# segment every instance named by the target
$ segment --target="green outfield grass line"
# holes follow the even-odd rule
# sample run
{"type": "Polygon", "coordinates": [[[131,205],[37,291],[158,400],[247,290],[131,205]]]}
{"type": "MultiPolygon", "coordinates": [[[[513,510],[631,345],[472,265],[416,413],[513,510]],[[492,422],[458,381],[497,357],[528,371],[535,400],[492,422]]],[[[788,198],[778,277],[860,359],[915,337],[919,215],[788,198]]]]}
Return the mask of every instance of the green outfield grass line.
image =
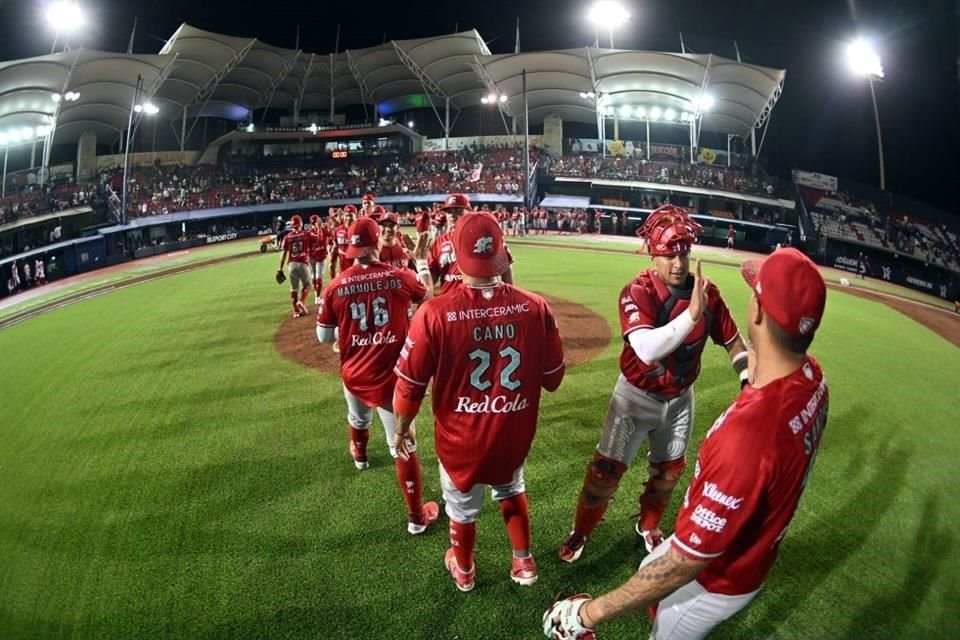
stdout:
{"type": "MultiPolygon", "coordinates": [[[[905,287],[871,278],[860,280],[855,278],[854,274],[840,271],[829,267],[819,266],[820,270],[826,281],[841,286],[844,279],[849,281],[851,287],[865,289],[898,298],[924,304],[931,307],[952,312],[954,308],[952,302],[905,287]]],[[[587,251],[595,251],[636,255],[635,251],[641,247],[640,242],[623,242],[615,240],[599,240],[594,237],[564,236],[555,235],[536,237],[528,236],[521,238],[511,237],[507,239],[511,246],[518,245],[545,247],[550,246],[560,249],[587,251]]],[[[739,266],[746,257],[764,258],[764,254],[754,254],[746,256],[742,253],[731,255],[722,250],[702,250],[695,246],[691,255],[708,263],[726,266],[739,266]]]]}
{"type": "Polygon", "coordinates": [[[147,274],[201,261],[248,252],[252,255],[259,249],[250,243],[255,239],[247,239],[239,240],[181,251],[187,255],[178,255],[180,251],[153,257],[143,260],[133,261],[107,268],[107,273],[95,271],[69,277],[61,281],[55,281],[48,285],[52,290],[45,292],[41,289],[28,291],[35,294],[21,301],[15,296],[0,302],[0,320],[2,320],[74,295],[80,292],[97,289],[105,285],[123,282],[147,274]]]}

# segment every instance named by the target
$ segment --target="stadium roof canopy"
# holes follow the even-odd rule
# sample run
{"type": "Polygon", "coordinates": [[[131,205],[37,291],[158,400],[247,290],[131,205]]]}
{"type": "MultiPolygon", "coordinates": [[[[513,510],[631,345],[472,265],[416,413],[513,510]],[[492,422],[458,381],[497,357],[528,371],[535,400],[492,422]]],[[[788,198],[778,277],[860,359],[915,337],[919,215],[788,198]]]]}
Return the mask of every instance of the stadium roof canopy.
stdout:
{"type": "Polygon", "coordinates": [[[94,130],[101,139],[115,139],[127,125],[138,77],[142,78],[144,99],[150,99],[164,80],[172,65],[173,56],[149,55],[129,55],[85,49],[76,49],[66,52],[0,63],[0,132],[10,132],[56,126],[54,134],[57,143],[75,143],[85,130],[94,130]],[[76,100],[63,99],[69,93],[80,94],[76,100]],[[54,94],[62,98],[55,102],[54,94]]]}
{"type": "Polygon", "coordinates": [[[558,113],[565,120],[595,123],[598,111],[620,117],[626,108],[634,119],[637,107],[673,110],[678,118],[683,113],[702,114],[701,129],[744,136],[765,121],[781,93],[786,71],[742,63],[713,55],[688,54],[591,48],[573,49],[477,57],[477,68],[490,92],[506,95],[509,99],[503,108],[512,116],[522,113],[522,69],[527,71],[528,110],[531,122],[541,122],[547,114],[558,113]],[[712,99],[712,107],[698,110],[706,99],[712,99]]]}

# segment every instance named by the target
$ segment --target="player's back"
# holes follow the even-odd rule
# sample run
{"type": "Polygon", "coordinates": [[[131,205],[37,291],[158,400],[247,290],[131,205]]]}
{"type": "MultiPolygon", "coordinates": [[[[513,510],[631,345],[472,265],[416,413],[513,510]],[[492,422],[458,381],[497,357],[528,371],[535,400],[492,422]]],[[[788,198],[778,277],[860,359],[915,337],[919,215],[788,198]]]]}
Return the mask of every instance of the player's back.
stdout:
{"type": "MultiPolygon", "coordinates": [[[[734,404],[711,428],[703,444],[695,473],[685,504],[702,502],[690,515],[705,540],[703,549],[710,550],[709,532],[715,532],[718,537],[729,536],[724,553],[710,564],[697,580],[712,592],[732,594],[748,593],[760,587],[774,563],[780,542],[786,534],[800,498],[812,471],[828,414],[828,389],[823,373],[815,359],[808,356],[806,363],[791,375],[759,388],[746,387],[734,404]],[[715,475],[712,470],[722,467],[733,476],[715,475]]],[[[678,537],[691,528],[685,508],[677,518],[678,537]]]]}
{"type": "Polygon", "coordinates": [[[436,419],[438,455],[457,485],[467,487],[477,482],[492,484],[508,482],[511,474],[524,460],[535,432],[544,374],[553,373],[564,364],[555,319],[545,301],[539,296],[505,284],[489,287],[460,286],[448,294],[429,301],[424,307],[437,364],[434,380],[433,406],[436,419]]]}
{"type": "Polygon", "coordinates": [[[346,269],[334,278],[324,293],[317,324],[327,327],[338,326],[342,378],[347,386],[360,398],[366,400],[364,394],[387,395],[386,399],[378,398],[376,404],[390,400],[385,387],[391,385],[394,380],[393,368],[402,348],[409,324],[408,311],[412,302],[421,302],[426,290],[416,279],[412,271],[396,269],[380,262],[368,264],[356,264],[346,269]]]}
{"type": "Polygon", "coordinates": [[[293,230],[284,237],[283,242],[283,246],[289,253],[289,261],[306,263],[308,259],[308,253],[312,247],[312,236],[310,232],[302,228],[293,230]]]}
{"type": "Polygon", "coordinates": [[[441,294],[446,294],[462,281],[462,275],[456,263],[456,257],[454,249],[453,231],[440,234],[434,241],[429,258],[429,267],[435,278],[440,279],[441,294]]]}

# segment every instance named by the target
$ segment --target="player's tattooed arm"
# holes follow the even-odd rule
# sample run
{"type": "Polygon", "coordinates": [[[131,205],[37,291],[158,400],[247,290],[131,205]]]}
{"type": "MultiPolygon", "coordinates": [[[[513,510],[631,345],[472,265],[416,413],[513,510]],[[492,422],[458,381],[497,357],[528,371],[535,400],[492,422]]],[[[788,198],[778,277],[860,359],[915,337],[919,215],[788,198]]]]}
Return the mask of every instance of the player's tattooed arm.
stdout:
{"type": "Polygon", "coordinates": [[[738,335],[733,341],[726,345],[726,349],[730,358],[732,367],[737,375],[741,384],[741,388],[749,382],[748,371],[748,357],[747,348],[741,336],[738,335]]]}
{"type": "Polygon", "coordinates": [[[659,602],[696,577],[708,563],[708,561],[695,560],[684,555],[671,546],[665,554],[642,567],[621,587],[589,602],[580,609],[582,623],[589,628],[595,628],[598,623],[644,608],[659,602]]]}

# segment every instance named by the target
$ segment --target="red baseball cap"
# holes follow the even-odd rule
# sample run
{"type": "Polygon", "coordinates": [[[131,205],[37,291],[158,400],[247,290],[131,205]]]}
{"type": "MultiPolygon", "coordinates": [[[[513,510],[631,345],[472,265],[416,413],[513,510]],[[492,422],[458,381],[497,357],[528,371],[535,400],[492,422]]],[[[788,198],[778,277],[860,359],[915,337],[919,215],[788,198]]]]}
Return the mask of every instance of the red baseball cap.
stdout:
{"type": "Polygon", "coordinates": [[[454,193],[447,196],[441,207],[444,211],[451,208],[460,208],[470,210],[472,207],[469,197],[461,193],[454,193]]]}
{"type": "Polygon", "coordinates": [[[356,206],[351,204],[348,204],[343,207],[342,211],[345,213],[352,214],[356,215],[358,211],[356,206]]]}
{"type": "Polygon", "coordinates": [[[363,217],[351,224],[348,230],[349,241],[349,245],[346,251],[346,258],[353,259],[370,254],[370,250],[377,248],[379,244],[380,228],[376,221],[368,217],[363,217]]]}
{"type": "Polygon", "coordinates": [[[754,291],[761,307],[781,329],[794,336],[800,337],[810,335],[819,327],[824,311],[826,299],[826,287],[821,274],[812,260],[795,248],[778,249],[764,260],[750,260],[743,263],[741,271],[744,278],[754,291]]]}
{"type": "Polygon", "coordinates": [[[362,202],[368,202],[373,203],[374,201],[374,197],[372,193],[367,193],[362,196],[362,202]]]}
{"type": "Polygon", "coordinates": [[[394,212],[385,212],[380,215],[379,220],[379,224],[390,223],[397,225],[398,223],[398,215],[394,212]]]}
{"type": "Polygon", "coordinates": [[[503,235],[496,218],[489,213],[473,212],[460,217],[454,229],[454,248],[459,269],[465,274],[476,277],[490,277],[497,276],[505,272],[509,265],[508,258],[504,248],[503,235]]]}

